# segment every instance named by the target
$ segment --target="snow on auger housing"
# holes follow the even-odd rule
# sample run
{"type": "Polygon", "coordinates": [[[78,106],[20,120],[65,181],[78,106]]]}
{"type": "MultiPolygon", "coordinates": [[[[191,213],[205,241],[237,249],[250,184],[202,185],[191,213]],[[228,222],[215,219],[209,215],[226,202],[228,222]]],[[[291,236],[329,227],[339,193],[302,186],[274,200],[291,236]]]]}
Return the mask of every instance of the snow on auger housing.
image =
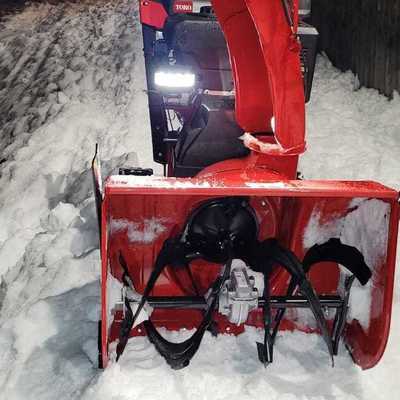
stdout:
{"type": "Polygon", "coordinates": [[[171,367],[177,369],[187,366],[199,348],[205,332],[239,334],[249,325],[264,329],[264,340],[256,345],[260,361],[266,365],[273,361],[273,350],[279,329],[321,333],[332,361],[342,338],[355,362],[363,368],[373,367],[383,354],[389,333],[399,212],[398,192],[374,182],[350,181],[311,181],[298,179],[298,158],[305,150],[305,101],[309,98],[315,61],[316,30],[298,21],[298,0],[213,0],[209,6],[190,1],[140,0],[154,159],[165,166],[165,177],[153,176],[151,169],[121,168],[118,175],[108,177],[103,186],[96,156],[93,165],[101,238],[102,276],[102,306],[99,336],[100,365],[105,367],[110,359],[120,358],[128,341],[145,334],[171,367]],[[159,333],[160,326],[169,330],[194,329],[192,336],[180,343],[169,342],[159,333]]]}

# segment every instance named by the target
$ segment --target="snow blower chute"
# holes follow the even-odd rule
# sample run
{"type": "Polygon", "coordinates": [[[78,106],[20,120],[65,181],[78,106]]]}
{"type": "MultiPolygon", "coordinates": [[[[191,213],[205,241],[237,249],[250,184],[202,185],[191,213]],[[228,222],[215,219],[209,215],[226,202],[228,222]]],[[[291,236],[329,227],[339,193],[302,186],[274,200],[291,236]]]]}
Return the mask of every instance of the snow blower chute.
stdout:
{"type": "Polygon", "coordinates": [[[316,30],[298,20],[298,0],[213,0],[210,5],[189,1],[140,0],[154,158],[165,166],[165,177],[152,176],[152,170],[137,168],[120,168],[119,174],[108,177],[103,186],[96,156],[93,168],[101,236],[102,280],[102,307],[99,335],[100,365],[106,367],[108,360],[122,357],[128,341],[145,334],[173,369],[186,367],[200,346],[205,332],[239,334],[249,325],[264,329],[264,339],[255,345],[261,362],[266,365],[273,361],[273,350],[278,331],[286,329],[321,333],[332,363],[342,338],[356,363],[365,369],[374,366],[383,354],[389,332],[399,211],[397,191],[373,182],[300,180],[297,173],[298,156],[305,150],[305,101],[309,98],[315,61],[316,30]],[[193,334],[181,343],[169,342],[160,332],[161,326],[168,330],[193,329],[193,334]]]}

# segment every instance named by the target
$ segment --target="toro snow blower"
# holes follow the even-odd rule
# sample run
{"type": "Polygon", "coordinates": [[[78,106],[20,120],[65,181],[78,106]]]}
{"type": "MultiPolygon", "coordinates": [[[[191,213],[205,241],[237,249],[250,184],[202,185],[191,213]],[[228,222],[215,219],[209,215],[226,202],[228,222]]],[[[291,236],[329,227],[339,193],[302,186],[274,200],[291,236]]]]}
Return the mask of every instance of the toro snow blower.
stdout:
{"type": "Polygon", "coordinates": [[[208,5],[190,1],[140,0],[140,9],[143,32],[154,159],[165,166],[165,177],[155,177],[149,169],[121,168],[118,175],[108,177],[103,186],[96,156],[93,167],[101,235],[102,281],[102,309],[99,327],[100,366],[105,367],[109,359],[120,359],[128,341],[145,334],[171,367],[177,369],[187,366],[199,348],[205,332],[239,334],[249,325],[264,329],[264,340],[256,344],[259,360],[266,365],[273,361],[273,351],[279,329],[321,333],[332,362],[342,338],[356,363],[365,369],[374,366],[383,354],[389,333],[399,212],[398,193],[375,182],[312,181],[297,179],[298,156],[305,151],[305,101],[309,98],[315,62],[317,30],[299,21],[298,0],[214,0],[208,5]],[[191,329],[195,333],[182,343],[173,343],[161,336],[160,327],[168,330],[191,329]],[[304,318],[304,308],[313,318],[304,318]]]}

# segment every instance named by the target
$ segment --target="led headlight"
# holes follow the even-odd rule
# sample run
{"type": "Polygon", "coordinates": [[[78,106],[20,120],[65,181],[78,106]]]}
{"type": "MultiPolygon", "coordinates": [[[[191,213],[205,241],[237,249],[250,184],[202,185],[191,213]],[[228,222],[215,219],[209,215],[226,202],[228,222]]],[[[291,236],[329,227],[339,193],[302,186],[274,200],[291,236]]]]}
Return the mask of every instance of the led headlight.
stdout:
{"type": "Polygon", "coordinates": [[[194,87],[195,83],[195,74],[190,72],[175,71],[169,70],[171,71],[165,71],[161,70],[155,72],[154,81],[155,81],[155,85],[163,88],[172,89],[181,89],[190,88],[194,87]]]}

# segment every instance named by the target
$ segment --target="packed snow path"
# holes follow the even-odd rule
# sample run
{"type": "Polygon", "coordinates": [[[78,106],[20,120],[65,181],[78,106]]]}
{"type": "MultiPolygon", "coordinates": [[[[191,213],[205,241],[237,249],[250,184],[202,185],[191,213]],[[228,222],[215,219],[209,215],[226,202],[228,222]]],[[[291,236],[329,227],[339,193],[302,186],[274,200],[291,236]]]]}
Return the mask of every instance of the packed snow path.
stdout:
{"type": "MultiPolygon", "coordinates": [[[[0,398],[9,399],[202,399],[375,399],[387,399],[400,392],[400,382],[396,374],[400,367],[400,300],[397,292],[390,340],[384,359],[376,368],[364,372],[354,365],[343,348],[333,370],[330,366],[324,345],[318,336],[287,332],[278,338],[274,365],[264,369],[257,359],[255,342],[260,333],[252,330],[238,337],[207,335],[191,365],[182,371],[172,371],[145,338],[132,340],[119,364],[113,364],[103,372],[97,370],[97,322],[99,314],[99,255],[89,166],[95,143],[100,142],[106,173],[121,164],[151,166],[151,145],[144,82],[141,39],[135,2],[94,0],[59,6],[40,5],[31,7],[7,20],[0,32],[0,277],[0,398]]],[[[391,102],[371,90],[356,90],[356,80],[351,73],[341,74],[324,58],[320,58],[317,67],[312,100],[308,108],[308,151],[301,161],[302,174],[308,178],[375,179],[400,189],[400,141],[397,131],[400,127],[400,101],[397,94],[391,102]]]]}

